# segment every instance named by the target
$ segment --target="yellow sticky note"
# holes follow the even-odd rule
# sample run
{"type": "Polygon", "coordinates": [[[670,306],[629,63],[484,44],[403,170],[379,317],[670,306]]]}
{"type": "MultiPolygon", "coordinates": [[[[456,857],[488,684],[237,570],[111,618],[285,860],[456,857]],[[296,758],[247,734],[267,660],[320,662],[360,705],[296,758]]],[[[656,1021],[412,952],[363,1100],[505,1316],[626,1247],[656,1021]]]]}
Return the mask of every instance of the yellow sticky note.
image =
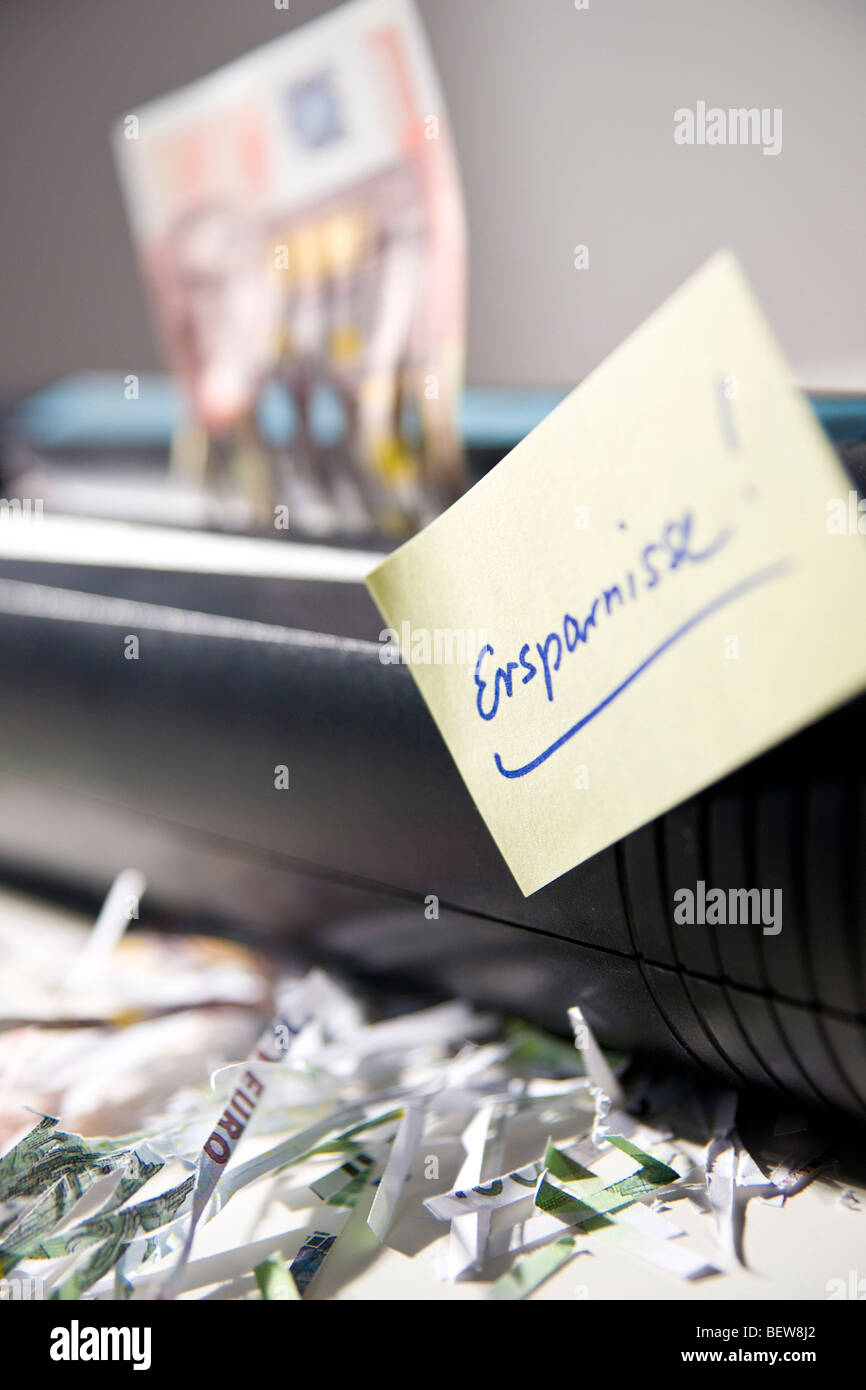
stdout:
{"type": "Polygon", "coordinates": [[[866,687],[866,545],[854,529],[833,524],[852,486],[799,391],[733,257],[722,252],[709,261],[466,496],[372,572],[367,583],[389,627],[398,635],[413,676],[492,835],[526,896],[719,778],[866,687]]]}

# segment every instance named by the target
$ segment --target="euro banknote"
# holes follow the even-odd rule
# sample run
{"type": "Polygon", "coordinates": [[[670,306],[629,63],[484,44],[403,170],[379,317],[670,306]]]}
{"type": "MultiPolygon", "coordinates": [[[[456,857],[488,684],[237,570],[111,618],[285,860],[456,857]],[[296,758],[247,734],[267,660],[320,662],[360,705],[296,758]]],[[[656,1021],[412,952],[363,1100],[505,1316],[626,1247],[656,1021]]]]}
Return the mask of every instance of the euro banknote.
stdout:
{"type": "Polygon", "coordinates": [[[115,125],[114,144],[135,242],[169,361],[184,387],[192,413],[177,442],[179,459],[213,488],[242,493],[255,520],[318,533],[374,527],[401,533],[425,522],[459,493],[464,480],[455,418],[463,376],[465,275],[464,211],[450,128],[428,44],[411,0],[354,0],[173,94],[128,111],[115,125]]]}

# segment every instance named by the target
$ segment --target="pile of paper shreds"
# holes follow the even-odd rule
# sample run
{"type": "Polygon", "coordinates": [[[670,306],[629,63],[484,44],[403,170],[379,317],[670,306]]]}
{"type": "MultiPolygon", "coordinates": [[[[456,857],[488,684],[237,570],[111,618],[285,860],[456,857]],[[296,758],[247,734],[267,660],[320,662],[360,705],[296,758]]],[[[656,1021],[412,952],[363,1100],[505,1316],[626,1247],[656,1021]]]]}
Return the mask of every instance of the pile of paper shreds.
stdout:
{"type": "MultiPolygon", "coordinates": [[[[688,1079],[651,1080],[624,1059],[602,1053],[579,1010],[570,1011],[576,1047],[519,1023],[504,1024],[458,1001],[369,1022],[357,997],[318,969],[276,989],[277,1013],[244,1060],[221,1067],[198,1087],[181,1086],[135,1134],[119,1138],[85,1138],[64,1128],[63,1117],[42,1116],[0,1159],[0,1278],[8,1290],[17,1280],[43,1297],[161,1298],[178,1296],[299,1298],[362,1230],[369,1262],[378,1243],[406,1249],[406,1222],[424,1227],[415,1246],[429,1262],[431,1298],[439,1280],[486,1280],[492,1298],[525,1298],[570,1259],[609,1246],[681,1280],[717,1275],[742,1258],[743,1215],[751,1196],[782,1202],[809,1182],[826,1161],[817,1142],[801,1134],[785,1159],[759,1167],[736,1132],[736,1096],[698,1091],[688,1079]],[[719,1258],[694,1250],[673,1214],[680,1198],[712,1213],[719,1258]],[[216,1217],[230,1233],[216,1253],[202,1253],[216,1217]],[[445,1229],[448,1223],[438,1260],[425,1250],[445,1229]],[[275,1210],[284,1217],[278,1229],[257,1219],[275,1210]],[[245,1221],[225,1226],[232,1207],[245,1221]]],[[[114,1044],[96,1033],[109,1073],[114,1044]]],[[[123,1020],[114,1018],[114,1036],[123,1053],[123,1020]]]]}

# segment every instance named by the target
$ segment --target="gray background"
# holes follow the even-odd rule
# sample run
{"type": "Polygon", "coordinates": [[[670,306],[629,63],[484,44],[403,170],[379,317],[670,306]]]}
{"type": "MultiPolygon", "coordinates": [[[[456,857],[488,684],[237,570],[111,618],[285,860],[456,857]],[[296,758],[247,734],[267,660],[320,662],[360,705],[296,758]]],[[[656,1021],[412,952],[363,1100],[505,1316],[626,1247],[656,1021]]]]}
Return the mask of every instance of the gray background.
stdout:
{"type": "MultiPolygon", "coordinates": [[[[419,0],[454,124],[466,195],[471,239],[469,379],[476,384],[573,385],[712,250],[727,244],[738,252],[802,383],[817,387],[866,388],[866,188],[865,3],[857,0],[590,0],[589,11],[576,11],[572,0],[419,0]],[[673,144],[673,111],[702,99],[719,106],[782,107],[784,148],[774,159],[751,147],[683,148],[673,144]],[[574,244],[590,246],[590,270],[573,269],[574,244]]],[[[4,152],[2,179],[0,389],[6,391],[90,366],[141,372],[161,364],[131,247],[108,141],[112,118],[331,8],[327,0],[293,0],[287,13],[262,0],[5,0],[0,11],[0,138],[4,152]]]]}

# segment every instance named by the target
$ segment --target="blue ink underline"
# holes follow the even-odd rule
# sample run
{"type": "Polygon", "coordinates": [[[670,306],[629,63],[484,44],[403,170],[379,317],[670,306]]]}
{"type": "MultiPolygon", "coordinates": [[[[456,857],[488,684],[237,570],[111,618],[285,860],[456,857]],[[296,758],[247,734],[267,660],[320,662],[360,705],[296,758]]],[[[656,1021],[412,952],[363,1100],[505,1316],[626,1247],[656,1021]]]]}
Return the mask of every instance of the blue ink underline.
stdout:
{"type": "Polygon", "coordinates": [[[792,561],[782,560],[759,570],[723,592],[695,613],[661,643],[618,685],[585,715],[531,761],[520,767],[512,769],[505,768],[498,753],[493,754],[496,768],[503,777],[514,778],[525,776],[542,764],[603,711],[667,650],[694,628],[721,609],[752,590],[789,572],[792,567],[792,561]]]}

